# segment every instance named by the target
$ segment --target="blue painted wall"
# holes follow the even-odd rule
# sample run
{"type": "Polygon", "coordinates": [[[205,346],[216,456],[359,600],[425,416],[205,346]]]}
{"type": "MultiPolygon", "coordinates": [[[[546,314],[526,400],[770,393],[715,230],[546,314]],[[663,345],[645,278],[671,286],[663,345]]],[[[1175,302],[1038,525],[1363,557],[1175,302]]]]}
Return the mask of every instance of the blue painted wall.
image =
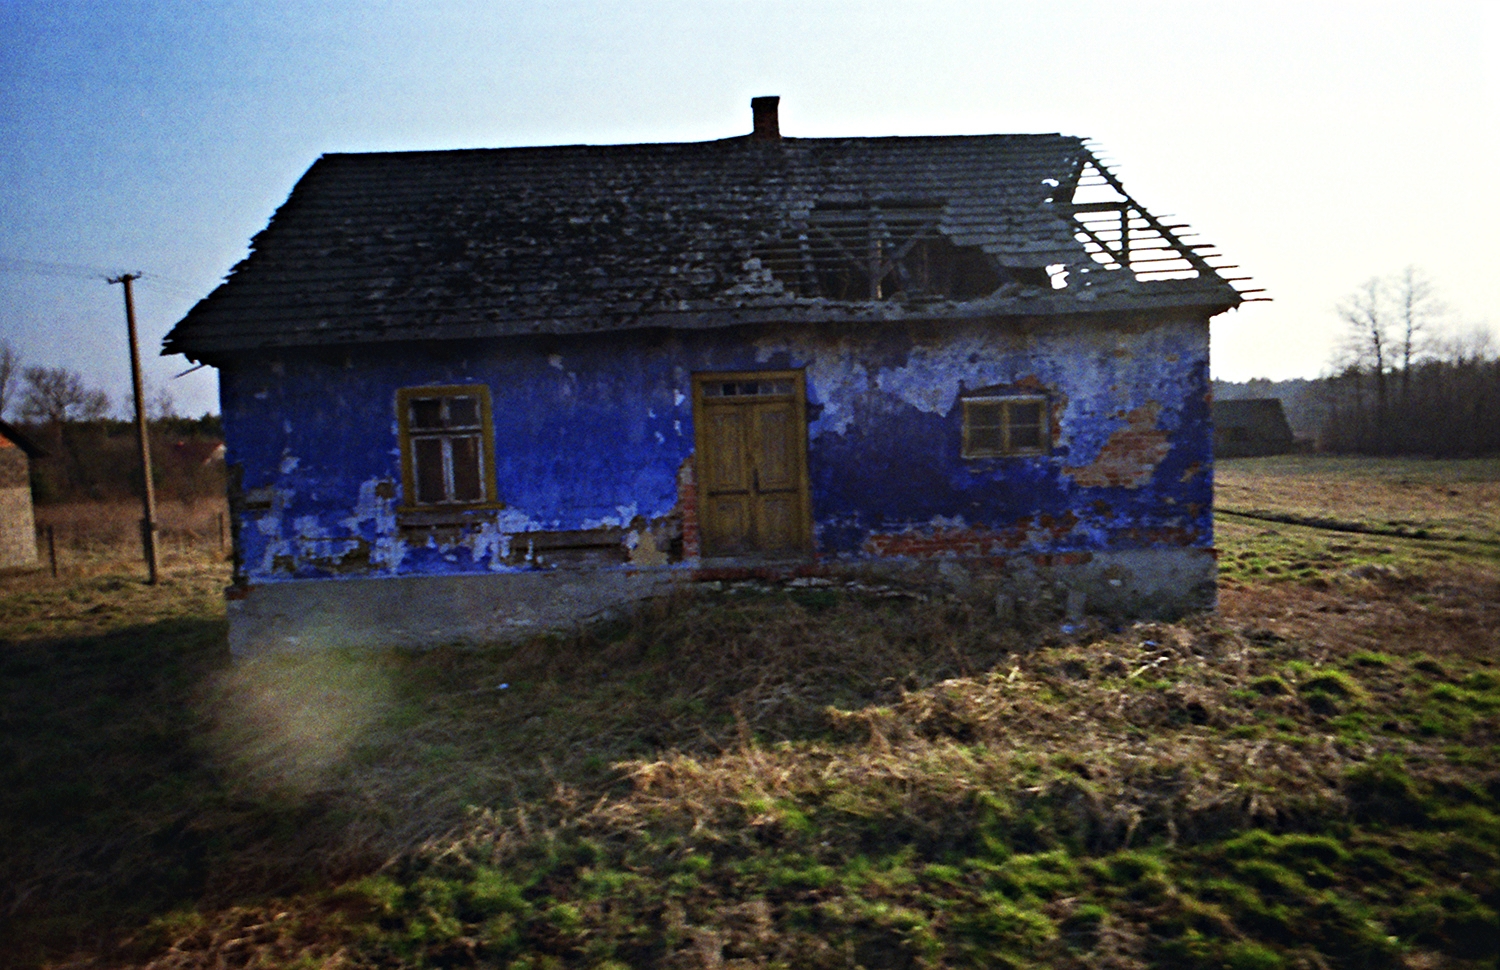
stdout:
{"type": "Polygon", "coordinates": [[[844,558],[917,550],[921,539],[942,539],[960,553],[1053,552],[1212,545],[1207,321],[1199,314],[1180,312],[1144,320],[1103,317],[933,324],[872,324],[867,328],[787,326],[440,343],[240,357],[221,368],[221,394],[230,461],[241,465],[247,505],[239,518],[243,577],[252,583],[310,577],[486,572],[533,568],[510,553],[529,531],[590,529],[669,519],[678,507],[679,472],[693,455],[691,374],[706,371],[805,368],[809,403],[809,469],[817,553],[844,558]],[[493,396],[497,489],[507,508],[459,534],[427,534],[399,528],[400,464],[394,393],[403,386],[483,383],[493,396]],[[1054,447],[1046,456],[961,459],[961,391],[1002,384],[1045,389],[1053,403],[1054,447]]]}

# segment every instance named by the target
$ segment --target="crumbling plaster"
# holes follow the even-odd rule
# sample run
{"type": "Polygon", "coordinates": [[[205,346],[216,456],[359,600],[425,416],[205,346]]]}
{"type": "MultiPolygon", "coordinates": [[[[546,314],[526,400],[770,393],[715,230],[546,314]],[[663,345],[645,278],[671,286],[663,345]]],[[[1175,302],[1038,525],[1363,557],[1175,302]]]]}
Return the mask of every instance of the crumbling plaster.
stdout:
{"type": "Polygon", "coordinates": [[[971,556],[1212,545],[1207,323],[1201,310],[1166,313],[833,326],[784,325],[683,332],[649,331],[239,355],[222,366],[221,385],[230,461],[242,466],[243,500],[238,502],[241,581],[263,583],[297,578],[534,572],[550,563],[533,548],[544,533],[614,530],[622,549],[607,568],[690,568],[697,548],[690,494],[693,433],[690,380],[694,372],[803,368],[807,377],[809,466],[816,553],[827,559],[971,556]],[[464,524],[424,529],[402,525],[395,391],[400,387],[468,383],[487,385],[493,401],[496,479],[503,509],[471,513],[464,524]],[[995,387],[1048,394],[1054,422],[1052,449],[1047,455],[971,460],[960,458],[962,393],[995,387]]]}

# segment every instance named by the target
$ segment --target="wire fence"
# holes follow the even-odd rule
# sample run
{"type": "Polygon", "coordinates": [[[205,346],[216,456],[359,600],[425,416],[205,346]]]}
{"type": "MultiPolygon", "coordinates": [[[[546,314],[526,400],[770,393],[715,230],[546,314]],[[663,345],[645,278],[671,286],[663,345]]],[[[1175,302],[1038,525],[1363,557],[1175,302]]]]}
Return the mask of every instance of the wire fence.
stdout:
{"type": "MultiPolygon", "coordinates": [[[[39,565],[59,576],[89,574],[132,560],[143,560],[142,510],[138,502],[79,502],[39,505],[35,510],[39,565]]],[[[226,502],[222,500],[200,500],[189,502],[169,500],[157,504],[158,546],[164,565],[229,556],[230,536],[226,502]]]]}

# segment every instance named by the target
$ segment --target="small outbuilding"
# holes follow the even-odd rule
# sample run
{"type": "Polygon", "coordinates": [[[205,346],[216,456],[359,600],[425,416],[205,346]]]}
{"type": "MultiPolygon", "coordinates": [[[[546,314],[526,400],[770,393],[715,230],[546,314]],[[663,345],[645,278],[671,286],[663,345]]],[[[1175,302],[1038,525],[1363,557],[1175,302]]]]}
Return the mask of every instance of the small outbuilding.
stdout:
{"type": "Polygon", "coordinates": [[[1208,251],[1144,209],[1080,138],[1058,135],[806,139],[781,137],[774,98],[755,100],[753,134],[713,142],[324,155],[305,174],[239,266],[168,334],[164,350],[219,367],[237,561],[230,597],[231,646],[238,653],[315,645],[477,642],[553,625],[693,579],[865,570],[960,574],[1012,598],[1050,597],[1078,608],[1146,617],[1212,605],[1214,597],[1208,320],[1245,299],[1210,263],[1208,251]]]}
{"type": "Polygon", "coordinates": [[[1257,398],[1259,399],[1215,400],[1212,407],[1215,455],[1223,458],[1265,456],[1289,453],[1294,450],[1294,436],[1279,398],[1257,398]]]}
{"type": "Polygon", "coordinates": [[[45,455],[22,431],[0,419],[0,569],[33,567],[38,563],[38,556],[30,474],[31,461],[45,455]]]}

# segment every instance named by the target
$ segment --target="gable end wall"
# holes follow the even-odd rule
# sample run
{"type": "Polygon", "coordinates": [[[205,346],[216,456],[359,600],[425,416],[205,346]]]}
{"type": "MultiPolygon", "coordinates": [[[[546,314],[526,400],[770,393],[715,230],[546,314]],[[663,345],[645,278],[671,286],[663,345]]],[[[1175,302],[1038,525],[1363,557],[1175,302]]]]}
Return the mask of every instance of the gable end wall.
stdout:
{"type": "Polygon", "coordinates": [[[7,439],[0,437],[0,568],[26,567],[35,565],[38,559],[37,552],[31,490],[29,480],[29,462],[25,452],[7,439]]]}

